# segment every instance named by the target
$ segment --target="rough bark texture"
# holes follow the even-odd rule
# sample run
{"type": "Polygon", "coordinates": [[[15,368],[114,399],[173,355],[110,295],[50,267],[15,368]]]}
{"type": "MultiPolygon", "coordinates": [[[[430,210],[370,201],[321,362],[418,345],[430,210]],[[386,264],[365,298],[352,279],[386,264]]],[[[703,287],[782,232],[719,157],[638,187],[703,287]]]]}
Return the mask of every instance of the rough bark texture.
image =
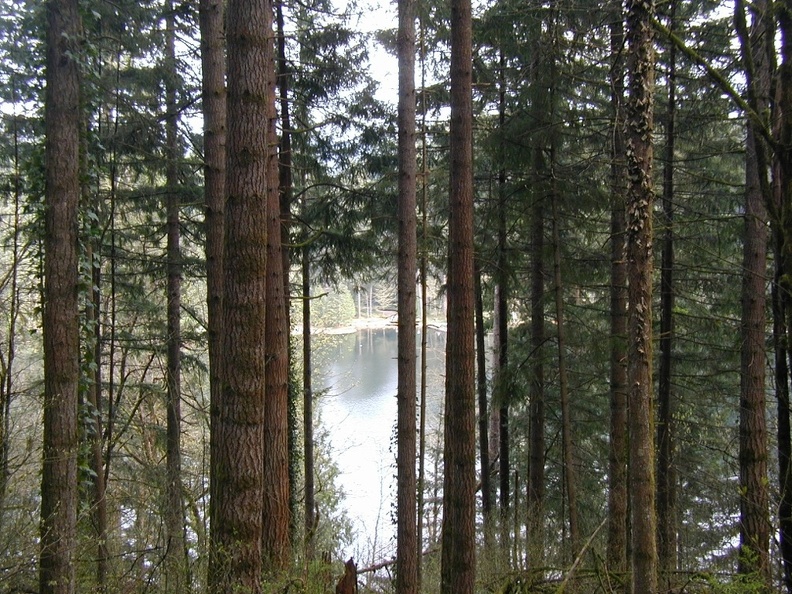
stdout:
{"type": "MultiPolygon", "coordinates": [[[[676,496],[676,474],[674,464],[674,438],[672,378],[672,352],[674,340],[674,310],[675,296],[673,280],[674,266],[674,176],[676,97],[676,46],[672,44],[668,51],[668,72],[667,76],[668,96],[665,115],[666,139],[663,169],[662,219],[663,223],[663,238],[661,259],[660,302],[660,321],[657,414],[657,479],[658,553],[659,569],[668,588],[677,564],[676,496]]],[[[670,8],[669,27],[673,31],[676,2],[672,1],[670,8]]]]}
{"type": "Polygon", "coordinates": [[[179,81],[175,52],[175,19],[172,6],[168,6],[165,22],[166,110],[166,154],[167,278],[167,371],[166,375],[167,393],[166,403],[167,415],[166,440],[166,508],[165,517],[166,541],[164,569],[167,589],[174,591],[185,591],[187,583],[187,557],[184,535],[184,508],[181,479],[181,292],[182,269],[180,241],[180,215],[178,129],[178,114],[176,102],[177,86],[179,81]]]}
{"type": "MultiPolygon", "coordinates": [[[[769,205],[778,212],[767,171],[768,147],[757,120],[749,119],[746,130],[746,177],[742,283],[740,427],[739,452],[740,478],[740,554],[738,569],[741,573],[754,574],[769,588],[770,580],[769,548],[770,536],[769,500],[767,466],[768,459],[765,392],[765,373],[766,355],[765,344],[766,280],[765,276],[768,240],[767,226],[769,205]]],[[[745,3],[739,0],[735,4],[735,27],[740,43],[747,84],[748,103],[754,111],[766,120],[767,109],[770,104],[772,62],[774,53],[767,3],[763,0],[752,4],[752,25],[749,33],[746,21],[745,3]]],[[[782,358],[776,361],[776,371],[779,408],[779,461],[781,473],[781,501],[779,505],[781,557],[789,550],[784,528],[785,502],[784,455],[784,444],[788,442],[788,411],[782,412],[788,402],[787,370],[784,349],[776,341],[776,354],[782,358]]],[[[776,340],[784,330],[784,293],[773,286],[774,336],[776,340]]],[[[778,249],[776,255],[777,272],[785,267],[783,249],[778,249]]],[[[783,228],[776,218],[773,227],[776,243],[783,228]]]]}
{"type": "Polygon", "coordinates": [[[218,405],[212,407],[213,474],[214,480],[212,532],[209,583],[211,592],[218,594],[237,589],[255,594],[261,591],[264,488],[265,345],[266,293],[267,200],[271,158],[268,129],[271,113],[272,78],[268,70],[272,68],[272,8],[269,0],[230,0],[228,7],[227,30],[228,56],[228,126],[225,233],[222,355],[222,394],[218,405]]]}
{"type": "Polygon", "coordinates": [[[448,326],[446,360],[446,393],[444,431],[444,472],[442,549],[441,558],[441,593],[446,594],[473,594],[475,581],[475,492],[476,486],[475,463],[475,396],[473,202],[472,123],[472,22],[470,0],[451,0],[451,78],[449,246],[447,295],[448,303],[447,322],[448,326]]]}
{"type": "Polygon", "coordinates": [[[418,592],[418,558],[420,551],[417,540],[416,511],[416,286],[417,260],[416,169],[415,17],[413,0],[398,0],[398,13],[397,54],[399,63],[398,114],[398,279],[397,432],[397,535],[396,594],[409,594],[418,592]]]}
{"type": "Polygon", "coordinates": [[[289,442],[289,324],[287,286],[288,280],[284,263],[282,233],[281,203],[276,101],[276,48],[273,30],[273,6],[271,0],[267,6],[268,29],[271,36],[267,46],[267,147],[268,151],[267,202],[267,295],[265,341],[266,358],[265,383],[266,403],[265,407],[264,486],[263,548],[265,570],[272,572],[282,571],[288,567],[291,555],[291,528],[289,442]]]}
{"type": "Polygon", "coordinates": [[[611,26],[611,49],[613,53],[612,84],[613,127],[611,177],[611,268],[610,293],[610,419],[607,562],[610,571],[622,575],[626,574],[627,568],[628,501],[627,472],[628,443],[627,438],[627,384],[626,361],[627,309],[627,291],[625,237],[625,201],[627,178],[625,163],[623,104],[624,97],[623,22],[620,5],[616,4],[615,14],[611,26]]]}
{"type": "MultiPolygon", "coordinates": [[[[213,418],[221,404],[222,388],[220,379],[222,358],[222,345],[223,249],[225,221],[226,126],[225,58],[223,0],[200,0],[199,10],[201,45],[203,117],[204,115],[204,189],[205,213],[208,331],[208,342],[210,385],[210,402],[213,418]]],[[[215,499],[215,472],[210,473],[210,517],[214,517],[215,499]]],[[[211,439],[210,465],[214,466],[216,458],[216,439],[211,439]]]]}
{"type": "Polygon", "coordinates": [[[768,459],[765,392],[765,338],[767,226],[767,214],[758,179],[755,144],[760,141],[749,122],[746,160],[745,221],[744,225],[741,333],[742,337],[739,442],[740,488],[740,555],[739,570],[744,573],[757,573],[769,582],[769,551],[770,533],[768,480],[767,467],[768,459]]]}
{"type": "Polygon", "coordinates": [[[290,505],[288,401],[289,361],[289,324],[287,310],[286,278],[284,277],[281,214],[277,152],[274,62],[269,70],[271,77],[268,133],[269,169],[267,197],[268,202],[267,261],[266,352],[266,386],[264,471],[265,478],[263,551],[266,569],[276,571],[287,569],[290,557],[290,505]]]}
{"type": "Polygon", "coordinates": [[[625,128],[629,181],[626,208],[628,299],[627,363],[630,443],[629,482],[632,537],[631,558],[633,593],[654,594],[657,590],[657,567],[654,456],[654,432],[652,390],[652,212],[654,193],[652,184],[654,60],[652,25],[654,5],[652,0],[630,0],[627,5],[627,68],[629,76],[629,94],[626,106],[626,123],[625,128]]]}
{"type": "Polygon", "coordinates": [[[80,78],[78,60],[81,25],[77,0],[51,0],[47,5],[47,55],[45,113],[46,139],[45,156],[46,162],[44,272],[44,311],[43,315],[44,367],[43,461],[41,495],[39,590],[42,594],[72,594],[75,590],[74,552],[76,545],[77,475],[78,432],[77,415],[79,372],[78,282],[77,229],[80,188],[80,78]]]}

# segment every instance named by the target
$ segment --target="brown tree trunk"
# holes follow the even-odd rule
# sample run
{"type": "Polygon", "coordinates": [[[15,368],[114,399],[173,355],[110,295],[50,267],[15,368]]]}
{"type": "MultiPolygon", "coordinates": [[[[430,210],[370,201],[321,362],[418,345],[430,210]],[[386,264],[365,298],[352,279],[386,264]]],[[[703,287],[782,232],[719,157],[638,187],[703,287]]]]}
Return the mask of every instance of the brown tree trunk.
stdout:
{"type": "MultiPolygon", "coordinates": [[[[92,273],[92,289],[85,313],[86,324],[91,334],[91,341],[89,345],[91,352],[87,355],[92,364],[92,373],[85,397],[93,413],[92,427],[88,430],[90,450],[90,463],[92,474],[92,528],[96,543],[96,592],[101,593],[106,592],[109,556],[108,541],[108,523],[104,461],[103,456],[103,425],[102,420],[101,377],[101,327],[99,316],[101,301],[100,287],[101,283],[100,267],[95,264],[91,267],[92,273]]],[[[94,250],[94,246],[89,243],[86,252],[86,260],[92,263],[97,256],[94,250]]]]}
{"type": "Polygon", "coordinates": [[[536,197],[531,210],[531,316],[530,333],[532,360],[529,393],[530,404],[529,415],[529,460],[527,494],[528,515],[527,520],[527,541],[529,566],[532,571],[540,571],[544,557],[545,444],[545,402],[543,353],[545,337],[544,302],[544,279],[545,271],[543,259],[544,249],[544,201],[536,197]]]}
{"type": "MultiPolygon", "coordinates": [[[[767,230],[768,206],[783,213],[784,206],[776,202],[767,172],[768,149],[760,120],[749,119],[746,128],[746,173],[742,287],[740,424],[739,449],[740,483],[740,552],[738,572],[759,575],[766,588],[770,588],[770,527],[767,464],[768,455],[765,401],[765,315],[766,307],[765,276],[768,241],[767,230]]],[[[763,119],[770,103],[774,51],[767,2],[752,3],[752,21],[750,33],[747,28],[744,2],[738,0],[735,4],[735,28],[739,38],[746,77],[748,104],[763,119]]],[[[778,338],[785,325],[785,292],[773,287],[774,338],[778,338]]],[[[776,376],[782,383],[777,385],[780,412],[788,398],[786,362],[776,361],[776,376]]],[[[788,425],[788,411],[785,420],[779,417],[779,468],[784,469],[784,421],[788,425]]],[[[785,557],[784,519],[784,481],[781,485],[782,499],[779,505],[781,553],[785,557]]],[[[783,216],[774,220],[773,230],[776,244],[786,243],[779,239],[784,233],[783,216]]],[[[777,249],[776,264],[779,271],[786,267],[784,250],[777,249]]],[[[784,349],[776,342],[776,353],[784,357],[784,349]]],[[[781,105],[782,115],[787,109],[781,105]]]]}
{"type": "Polygon", "coordinates": [[[178,159],[178,115],[176,101],[178,78],[175,51],[175,17],[172,3],[168,3],[165,24],[166,114],[165,125],[166,133],[167,253],[167,361],[166,380],[167,388],[166,407],[167,411],[166,442],[166,500],[165,521],[166,537],[164,567],[166,588],[172,591],[185,591],[189,582],[187,575],[187,555],[184,536],[184,504],[182,495],[181,470],[181,322],[180,314],[182,270],[180,240],[180,207],[178,159]]]}
{"type": "Polygon", "coordinates": [[[571,416],[565,349],[566,349],[561,266],[561,252],[558,216],[557,197],[554,189],[552,199],[552,223],[554,283],[559,383],[559,390],[561,410],[562,438],[562,463],[564,474],[564,481],[566,488],[570,542],[573,562],[579,553],[581,547],[577,495],[577,481],[575,467],[575,454],[572,433],[573,422],[571,416]]]}
{"type": "Polygon", "coordinates": [[[309,249],[307,245],[302,248],[301,260],[302,278],[302,297],[303,301],[302,320],[303,352],[303,380],[304,478],[304,522],[306,555],[308,559],[312,559],[315,553],[313,541],[316,529],[314,465],[313,393],[312,388],[311,331],[310,265],[309,260],[309,249]]]}
{"type": "MultiPolygon", "coordinates": [[[[264,487],[263,548],[265,570],[275,572],[286,570],[290,559],[290,535],[291,525],[290,504],[288,399],[289,399],[289,329],[287,288],[288,279],[285,275],[282,238],[281,200],[275,101],[276,81],[274,38],[270,37],[265,49],[269,52],[267,60],[268,109],[267,136],[268,159],[267,194],[267,257],[265,346],[266,356],[265,379],[265,402],[264,487]]],[[[270,2],[268,7],[270,23],[267,29],[272,32],[273,7],[270,2]]]]}
{"type": "Polygon", "coordinates": [[[746,157],[746,204],[743,249],[743,276],[742,283],[740,425],[739,453],[740,471],[740,555],[739,569],[742,573],[759,574],[769,585],[769,545],[770,539],[769,496],[767,485],[768,438],[765,416],[765,312],[766,306],[765,279],[767,243],[767,215],[758,177],[760,173],[757,166],[755,144],[762,141],[753,130],[753,125],[749,122],[746,157]]]}
{"type": "Polygon", "coordinates": [[[628,441],[627,436],[627,376],[626,371],[627,295],[625,236],[625,201],[627,178],[625,159],[623,102],[624,98],[624,63],[622,49],[624,37],[622,12],[620,3],[616,3],[610,27],[612,59],[612,71],[613,143],[611,149],[611,236],[610,321],[610,421],[607,562],[609,571],[623,576],[627,571],[628,499],[627,474],[628,441]]]}
{"type": "Polygon", "coordinates": [[[292,73],[286,55],[286,33],[284,29],[283,2],[279,0],[275,4],[275,16],[277,31],[277,70],[280,108],[280,135],[278,147],[278,173],[280,197],[281,237],[281,255],[284,281],[286,326],[289,330],[288,361],[289,384],[288,389],[288,445],[289,467],[289,509],[291,521],[290,532],[290,546],[294,546],[298,501],[299,461],[299,449],[296,442],[299,438],[298,417],[296,412],[298,399],[296,378],[292,376],[292,357],[293,353],[291,339],[291,285],[290,281],[291,265],[290,231],[292,223],[291,209],[293,200],[292,141],[291,107],[289,96],[290,81],[292,73]]]}
{"type": "Polygon", "coordinates": [[[78,422],[77,415],[79,376],[78,276],[77,230],[80,189],[80,82],[79,63],[81,23],[77,0],[50,0],[47,4],[47,46],[45,118],[46,233],[44,243],[44,302],[43,306],[44,370],[43,459],[41,491],[39,590],[42,594],[72,594],[75,590],[74,552],[76,544],[78,422]]]}
{"type": "Polygon", "coordinates": [[[444,464],[443,521],[441,564],[441,593],[446,594],[473,594],[475,582],[475,491],[476,487],[475,458],[475,399],[473,213],[472,107],[472,16],[470,0],[451,0],[451,69],[450,172],[450,199],[447,299],[446,395],[444,429],[444,464]]]}
{"type": "MultiPolygon", "coordinates": [[[[667,75],[668,97],[666,109],[665,158],[663,166],[663,193],[662,197],[663,227],[663,238],[661,258],[660,301],[660,321],[657,411],[657,486],[658,556],[659,568],[667,589],[671,587],[670,581],[677,564],[676,495],[676,475],[674,463],[672,371],[672,353],[674,333],[674,306],[675,296],[673,284],[674,252],[674,176],[676,97],[676,46],[672,43],[668,51],[669,70],[667,75]]],[[[673,0],[670,7],[669,29],[673,31],[677,1],[673,0]]]]}
{"type": "Polygon", "coordinates": [[[654,70],[652,23],[654,12],[654,3],[630,0],[627,5],[627,70],[629,74],[629,94],[626,106],[626,125],[627,167],[629,174],[626,209],[628,304],[627,358],[630,444],[629,481],[632,539],[631,556],[633,592],[647,594],[657,593],[657,572],[654,432],[652,390],[652,210],[654,199],[652,183],[652,150],[654,70]]]}
{"type": "Polygon", "coordinates": [[[397,408],[397,533],[396,594],[415,594],[418,590],[417,573],[418,551],[416,516],[416,277],[417,270],[416,157],[415,24],[414,0],[398,0],[397,52],[399,67],[398,111],[398,305],[397,408]]]}
{"type": "Polygon", "coordinates": [[[267,254],[268,202],[264,199],[273,184],[269,179],[271,175],[270,125],[273,99],[272,6],[268,0],[231,0],[228,5],[227,30],[228,127],[224,267],[222,358],[222,393],[218,407],[212,407],[212,438],[215,455],[211,463],[214,480],[212,507],[209,590],[216,594],[238,589],[255,594],[261,592],[264,489],[264,459],[266,402],[264,370],[266,364],[265,331],[266,314],[267,254]]]}
{"type": "MultiPolygon", "coordinates": [[[[225,214],[226,148],[225,144],[226,126],[225,54],[223,0],[200,0],[199,13],[201,41],[202,91],[204,126],[204,194],[205,212],[208,333],[209,372],[210,376],[210,399],[213,423],[215,413],[221,405],[222,338],[223,261],[225,214]]],[[[210,517],[214,514],[216,475],[210,468],[210,517]]],[[[210,466],[217,459],[216,438],[210,441],[210,466]]]]}

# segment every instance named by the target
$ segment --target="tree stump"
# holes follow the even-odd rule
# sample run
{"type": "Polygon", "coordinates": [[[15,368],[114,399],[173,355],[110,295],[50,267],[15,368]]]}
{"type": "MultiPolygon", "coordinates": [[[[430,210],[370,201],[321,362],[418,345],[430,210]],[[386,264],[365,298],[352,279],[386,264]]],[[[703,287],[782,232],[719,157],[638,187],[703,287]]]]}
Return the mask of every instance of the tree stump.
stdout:
{"type": "Polygon", "coordinates": [[[357,567],[352,557],[345,564],[344,575],[339,580],[336,586],[335,593],[338,594],[357,594],[358,590],[357,585],[357,567]]]}

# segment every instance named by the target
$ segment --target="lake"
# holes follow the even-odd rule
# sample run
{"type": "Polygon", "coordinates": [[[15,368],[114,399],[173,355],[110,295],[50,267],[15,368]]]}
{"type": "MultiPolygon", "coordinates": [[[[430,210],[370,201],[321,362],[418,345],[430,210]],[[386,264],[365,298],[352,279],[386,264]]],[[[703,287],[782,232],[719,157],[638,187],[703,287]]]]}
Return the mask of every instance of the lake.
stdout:
{"type": "MultiPolygon", "coordinates": [[[[317,392],[327,389],[317,404],[321,423],[329,432],[334,459],[340,471],[340,486],[345,493],[344,506],[356,532],[355,542],[350,549],[342,552],[345,558],[354,555],[358,562],[378,561],[392,557],[395,551],[395,526],[392,520],[395,503],[396,450],[394,440],[397,409],[397,332],[395,327],[364,329],[349,334],[320,337],[314,358],[314,387],[317,392]]],[[[446,333],[429,328],[427,335],[427,432],[439,432],[443,405],[445,350],[446,333]]],[[[420,356],[419,352],[417,381],[420,387],[420,356]]],[[[416,339],[419,350],[421,337],[419,331],[416,339]]]]}

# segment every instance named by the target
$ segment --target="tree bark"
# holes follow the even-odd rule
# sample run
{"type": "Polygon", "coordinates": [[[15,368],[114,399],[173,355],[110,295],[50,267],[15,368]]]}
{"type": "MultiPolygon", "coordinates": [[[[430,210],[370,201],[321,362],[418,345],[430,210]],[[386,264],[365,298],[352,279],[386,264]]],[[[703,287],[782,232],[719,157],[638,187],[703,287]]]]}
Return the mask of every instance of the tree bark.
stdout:
{"type": "Polygon", "coordinates": [[[80,83],[79,58],[82,29],[77,0],[50,0],[47,4],[45,124],[45,209],[43,334],[44,350],[43,462],[41,492],[39,591],[43,594],[72,594],[75,590],[75,572],[74,553],[76,546],[78,423],[77,414],[79,378],[78,271],[77,232],[80,189],[80,83]]]}
{"type": "Polygon", "coordinates": [[[748,123],[748,133],[746,157],[746,208],[744,222],[741,335],[741,363],[739,463],[740,467],[740,551],[739,572],[759,575],[769,585],[770,570],[769,559],[770,526],[767,465],[768,457],[765,411],[765,315],[766,305],[765,278],[767,243],[767,214],[758,178],[760,174],[757,166],[755,144],[762,141],[754,132],[752,123],[748,123]]]}
{"type": "Polygon", "coordinates": [[[555,297],[556,323],[559,381],[559,392],[561,408],[562,440],[562,463],[566,488],[571,556],[572,560],[576,559],[581,547],[577,494],[577,481],[575,467],[575,454],[572,433],[573,422],[571,416],[566,359],[566,348],[561,267],[561,253],[557,203],[558,198],[554,189],[552,199],[552,226],[555,297]]]}
{"type": "Polygon", "coordinates": [[[608,521],[607,560],[609,571],[619,575],[626,575],[627,569],[628,511],[627,461],[628,455],[627,423],[627,376],[626,369],[627,305],[627,290],[625,236],[625,200],[627,180],[625,165],[625,156],[623,103],[624,99],[623,18],[620,4],[616,3],[610,27],[612,60],[611,74],[613,118],[613,137],[611,149],[611,223],[610,334],[610,433],[608,483],[608,521]]]}
{"type": "Polygon", "coordinates": [[[212,510],[209,591],[218,594],[239,589],[255,594],[261,593],[264,490],[264,459],[266,402],[264,370],[266,365],[265,330],[266,313],[267,255],[268,206],[266,198],[271,185],[271,157],[269,128],[273,96],[272,79],[272,6],[269,0],[231,0],[228,5],[227,30],[228,129],[224,261],[223,330],[221,345],[223,358],[222,389],[219,405],[212,408],[213,474],[215,480],[212,510]]]}
{"type": "MultiPolygon", "coordinates": [[[[670,580],[677,564],[676,508],[676,474],[674,464],[674,451],[672,375],[672,353],[674,338],[674,309],[675,295],[673,283],[674,259],[674,177],[676,98],[676,46],[672,44],[668,50],[668,100],[666,108],[665,158],[663,166],[662,210],[663,214],[663,240],[661,257],[660,302],[660,321],[657,412],[658,417],[657,430],[657,486],[658,554],[659,570],[668,589],[671,585],[670,580]]],[[[674,31],[676,4],[675,0],[670,5],[669,29],[674,31]]]]}
{"type": "Polygon", "coordinates": [[[653,1],[630,0],[627,5],[627,70],[629,74],[629,94],[626,106],[626,122],[625,129],[629,178],[626,209],[628,304],[627,360],[630,446],[629,478],[632,539],[631,546],[632,586],[635,593],[654,594],[657,590],[657,569],[655,483],[654,467],[655,463],[652,390],[652,212],[654,193],[652,185],[654,60],[652,20],[654,16],[653,1]]]}
{"type": "Polygon", "coordinates": [[[398,0],[397,54],[399,66],[398,111],[398,273],[397,440],[397,534],[396,594],[413,594],[418,592],[418,554],[416,507],[416,285],[417,261],[416,174],[417,168],[416,155],[415,22],[414,0],[398,0]]]}
{"type": "Polygon", "coordinates": [[[441,563],[441,593],[446,594],[473,594],[475,583],[475,461],[475,397],[473,215],[472,106],[472,13],[470,0],[451,0],[451,68],[450,171],[450,198],[447,299],[446,395],[444,427],[444,465],[443,520],[441,563]]]}
{"type": "Polygon", "coordinates": [[[545,487],[545,401],[543,352],[545,339],[544,300],[544,213],[544,200],[536,197],[531,209],[531,314],[530,335],[532,359],[531,370],[531,381],[529,389],[529,461],[527,495],[528,514],[527,519],[528,550],[529,568],[534,571],[540,571],[544,558],[544,509],[545,487]]]}
{"type": "MultiPolygon", "coordinates": [[[[768,206],[777,213],[786,210],[782,204],[777,204],[767,171],[769,149],[759,123],[749,119],[746,128],[746,174],[741,307],[741,363],[739,460],[740,472],[740,552],[738,572],[757,575],[766,588],[770,589],[770,526],[767,463],[768,457],[765,392],[765,373],[766,355],[765,344],[766,280],[765,276],[768,241],[768,206]]],[[[739,0],[735,5],[735,28],[738,34],[746,77],[748,102],[753,110],[764,118],[770,103],[774,51],[767,3],[762,1],[752,5],[752,24],[749,32],[746,23],[745,4],[739,0]]],[[[789,416],[783,410],[788,402],[787,362],[776,360],[776,370],[779,414],[779,468],[781,472],[781,500],[779,504],[781,558],[787,557],[789,547],[785,538],[785,508],[784,447],[788,436],[789,416]]],[[[785,292],[773,286],[774,339],[778,339],[785,326],[785,292]]],[[[784,250],[780,238],[784,233],[783,217],[774,221],[777,272],[786,267],[784,250]]],[[[784,348],[776,341],[776,354],[784,358],[784,348]]],[[[780,107],[782,115],[789,104],[780,107]]]]}
{"type": "Polygon", "coordinates": [[[165,156],[166,160],[167,274],[167,322],[166,417],[166,502],[165,521],[166,537],[164,567],[166,588],[173,591],[184,591],[188,589],[187,556],[184,534],[184,505],[182,493],[181,458],[181,291],[182,271],[180,237],[180,198],[179,189],[178,114],[176,101],[177,87],[179,83],[175,51],[176,24],[173,5],[170,1],[166,7],[165,28],[166,108],[165,127],[166,137],[165,156]]]}
{"type": "MultiPolygon", "coordinates": [[[[268,95],[267,148],[268,152],[267,203],[267,257],[265,347],[266,352],[265,385],[266,400],[265,404],[264,485],[263,549],[265,570],[269,572],[280,572],[288,567],[291,554],[290,532],[291,528],[289,454],[289,326],[287,288],[288,280],[284,266],[282,235],[281,200],[275,101],[276,79],[274,38],[265,46],[269,54],[267,59],[268,95]]],[[[272,31],[272,4],[269,4],[269,31],[272,31]]]]}
{"type": "MultiPolygon", "coordinates": [[[[199,15],[201,41],[202,91],[204,126],[204,198],[205,212],[208,337],[210,388],[210,407],[212,424],[221,405],[222,395],[221,373],[222,369],[222,324],[224,228],[225,230],[226,124],[225,56],[223,0],[200,0],[199,15]]],[[[214,517],[216,486],[216,473],[210,469],[210,517],[214,517]]],[[[210,468],[218,458],[216,439],[210,439],[210,468]]]]}

